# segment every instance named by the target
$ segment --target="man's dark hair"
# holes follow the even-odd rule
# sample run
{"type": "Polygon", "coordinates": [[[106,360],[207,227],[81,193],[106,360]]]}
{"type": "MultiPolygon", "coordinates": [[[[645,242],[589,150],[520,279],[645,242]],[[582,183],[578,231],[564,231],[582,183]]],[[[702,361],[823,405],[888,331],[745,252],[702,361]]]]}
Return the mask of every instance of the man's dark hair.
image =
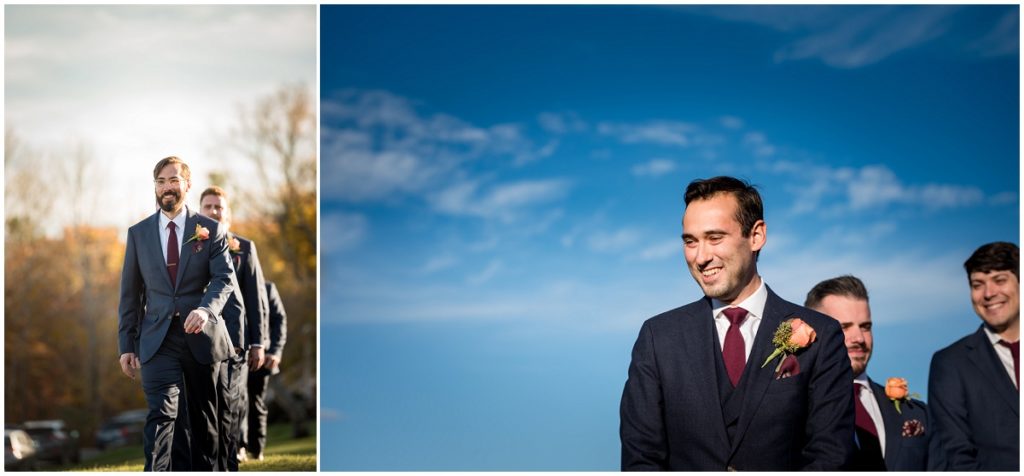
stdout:
{"type": "Polygon", "coordinates": [[[975,272],[988,273],[994,271],[1012,271],[1019,281],[1019,249],[1018,245],[1007,242],[992,242],[984,245],[978,248],[965,262],[964,266],[969,278],[971,274],[975,272]]]}
{"type": "Polygon", "coordinates": [[[862,281],[857,277],[850,275],[845,275],[825,280],[814,286],[807,294],[804,306],[813,309],[818,308],[823,300],[828,296],[843,296],[858,300],[869,301],[868,293],[862,281]]]}
{"type": "Polygon", "coordinates": [[[200,197],[200,202],[208,195],[213,195],[221,198],[228,201],[228,195],[226,191],[220,187],[215,185],[209,187],[203,191],[200,197]]]}
{"type": "Polygon", "coordinates": [[[190,169],[184,161],[175,156],[169,156],[159,161],[154,168],[153,175],[155,181],[164,167],[173,164],[181,164],[181,177],[187,181],[190,180],[190,169]]]}
{"type": "Polygon", "coordinates": [[[738,202],[738,207],[735,219],[740,224],[742,237],[749,237],[755,223],[763,218],[763,205],[761,197],[754,186],[745,181],[727,176],[720,176],[707,179],[698,179],[691,182],[687,187],[684,198],[687,207],[692,201],[710,199],[716,195],[726,193],[732,194],[738,202]]]}

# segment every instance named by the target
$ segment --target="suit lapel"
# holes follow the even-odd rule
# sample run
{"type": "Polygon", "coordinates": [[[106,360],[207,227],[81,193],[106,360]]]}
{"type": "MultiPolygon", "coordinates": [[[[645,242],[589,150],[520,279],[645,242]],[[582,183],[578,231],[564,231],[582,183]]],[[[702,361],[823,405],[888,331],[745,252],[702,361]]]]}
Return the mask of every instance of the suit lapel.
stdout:
{"type": "Polygon", "coordinates": [[[896,411],[894,403],[886,396],[884,388],[879,384],[869,379],[870,386],[875,399],[879,406],[882,417],[886,435],[885,440],[885,453],[884,460],[888,469],[892,471],[902,449],[902,424],[904,420],[902,415],[896,411]]]}
{"type": "Polygon", "coordinates": [[[147,224],[142,227],[143,234],[142,243],[152,243],[154,246],[148,246],[150,258],[162,268],[163,281],[173,290],[174,284],[171,282],[167,267],[167,262],[163,252],[167,244],[161,239],[160,230],[159,211],[149,218],[147,224]]]}
{"type": "Polygon", "coordinates": [[[189,264],[191,258],[193,254],[192,249],[196,244],[195,240],[187,242],[194,233],[195,228],[198,223],[197,215],[186,207],[185,233],[183,235],[180,254],[179,255],[181,263],[179,268],[175,285],[176,290],[181,282],[189,264]]]}
{"type": "Polygon", "coordinates": [[[715,359],[721,359],[721,351],[714,324],[710,300],[706,297],[701,300],[701,308],[697,314],[689,316],[684,322],[686,329],[683,333],[684,339],[684,349],[692,349],[693,354],[688,357],[689,362],[708,362],[710,365],[688,365],[693,371],[694,382],[706,389],[713,389],[713,391],[696,392],[702,397],[701,407],[710,409],[717,418],[717,423],[714,430],[722,445],[727,447],[728,441],[722,411],[722,406],[718,388],[718,381],[715,369],[715,359]]]}
{"type": "Polygon", "coordinates": [[[774,376],[774,370],[777,359],[762,369],[761,366],[774,349],[771,341],[778,326],[787,317],[779,310],[781,298],[774,294],[769,288],[763,316],[758,329],[740,384],[744,389],[743,400],[735,438],[732,443],[730,455],[734,454],[738,447],[757,410],[766,391],[774,376]]]}
{"type": "Polygon", "coordinates": [[[1013,411],[1015,415],[1019,416],[1019,394],[1008,374],[1004,371],[1004,367],[982,327],[974,335],[968,342],[968,359],[987,380],[994,383],[995,390],[1013,411]]]}

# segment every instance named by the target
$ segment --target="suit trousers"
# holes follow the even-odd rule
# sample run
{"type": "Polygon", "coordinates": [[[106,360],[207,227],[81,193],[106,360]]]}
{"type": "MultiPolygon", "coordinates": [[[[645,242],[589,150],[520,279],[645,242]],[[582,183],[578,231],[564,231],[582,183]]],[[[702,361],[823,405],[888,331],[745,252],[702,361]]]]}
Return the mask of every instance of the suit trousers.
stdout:
{"type": "Polygon", "coordinates": [[[272,370],[262,367],[248,375],[248,426],[246,438],[246,448],[255,455],[261,454],[264,450],[266,444],[268,408],[266,402],[265,396],[272,370]]]}
{"type": "Polygon", "coordinates": [[[173,451],[174,443],[189,442],[191,457],[191,471],[208,471],[217,469],[217,381],[220,377],[220,364],[205,365],[197,362],[187,344],[181,318],[175,316],[160,347],[152,358],[141,365],[140,373],[149,411],[144,428],[143,437],[146,471],[167,471],[180,468],[172,468],[172,453],[183,454],[181,450],[173,451]],[[184,399],[187,406],[187,416],[191,430],[190,438],[175,437],[176,423],[178,416],[179,399],[184,399]]]}
{"type": "Polygon", "coordinates": [[[244,353],[232,357],[221,363],[223,376],[218,385],[218,404],[221,409],[220,416],[218,421],[220,438],[219,457],[222,470],[231,471],[238,471],[239,465],[237,457],[240,441],[241,423],[245,416],[245,377],[248,372],[248,367],[244,353]]]}

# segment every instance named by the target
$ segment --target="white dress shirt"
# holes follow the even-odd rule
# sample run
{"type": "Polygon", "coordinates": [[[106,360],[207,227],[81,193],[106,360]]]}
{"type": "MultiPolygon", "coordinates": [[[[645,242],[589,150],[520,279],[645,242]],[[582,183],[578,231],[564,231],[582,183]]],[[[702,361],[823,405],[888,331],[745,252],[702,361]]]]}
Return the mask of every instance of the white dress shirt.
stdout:
{"type": "Polygon", "coordinates": [[[723,311],[730,307],[740,307],[747,310],[748,314],[740,325],[740,333],[744,341],[745,361],[749,360],[754,340],[764,313],[764,309],[768,295],[766,286],[762,278],[760,285],[754,293],[736,306],[731,306],[712,298],[713,315],[721,349],[724,348],[725,336],[731,324],[723,311]]]}
{"type": "Polygon", "coordinates": [[[158,218],[160,237],[162,245],[162,249],[165,263],[167,262],[168,253],[167,246],[169,235],[168,223],[172,221],[176,224],[176,232],[179,248],[179,259],[180,257],[180,247],[184,244],[185,225],[187,213],[187,207],[183,207],[181,211],[175,216],[173,220],[167,218],[167,217],[161,210],[158,214],[158,218]]]}
{"type": "Polygon", "coordinates": [[[860,401],[863,405],[873,422],[877,432],[883,458],[884,458],[886,445],[885,436],[885,427],[878,401],[875,397],[870,385],[866,372],[865,372],[854,378],[854,383],[859,390],[857,394],[860,401]]]}
{"type": "Polygon", "coordinates": [[[998,343],[1002,338],[990,330],[987,326],[982,326],[985,332],[993,346],[995,351],[1003,365],[1004,369],[1007,373],[1011,381],[1017,387],[1016,377],[1016,373],[1014,369],[1014,361],[1011,350],[1007,347],[998,343]]]}

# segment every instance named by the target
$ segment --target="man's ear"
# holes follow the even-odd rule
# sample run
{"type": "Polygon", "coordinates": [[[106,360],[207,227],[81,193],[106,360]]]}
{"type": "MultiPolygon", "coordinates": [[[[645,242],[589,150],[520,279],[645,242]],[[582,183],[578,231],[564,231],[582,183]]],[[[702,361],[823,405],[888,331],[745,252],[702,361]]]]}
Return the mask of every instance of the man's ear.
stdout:
{"type": "Polygon", "coordinates": [[[758,220],[751,229],[749,238],[751,243],[751,249],[755,252],[760,251],[766,243],[767,239],[767,228],[764,220],[758,220]]]}

